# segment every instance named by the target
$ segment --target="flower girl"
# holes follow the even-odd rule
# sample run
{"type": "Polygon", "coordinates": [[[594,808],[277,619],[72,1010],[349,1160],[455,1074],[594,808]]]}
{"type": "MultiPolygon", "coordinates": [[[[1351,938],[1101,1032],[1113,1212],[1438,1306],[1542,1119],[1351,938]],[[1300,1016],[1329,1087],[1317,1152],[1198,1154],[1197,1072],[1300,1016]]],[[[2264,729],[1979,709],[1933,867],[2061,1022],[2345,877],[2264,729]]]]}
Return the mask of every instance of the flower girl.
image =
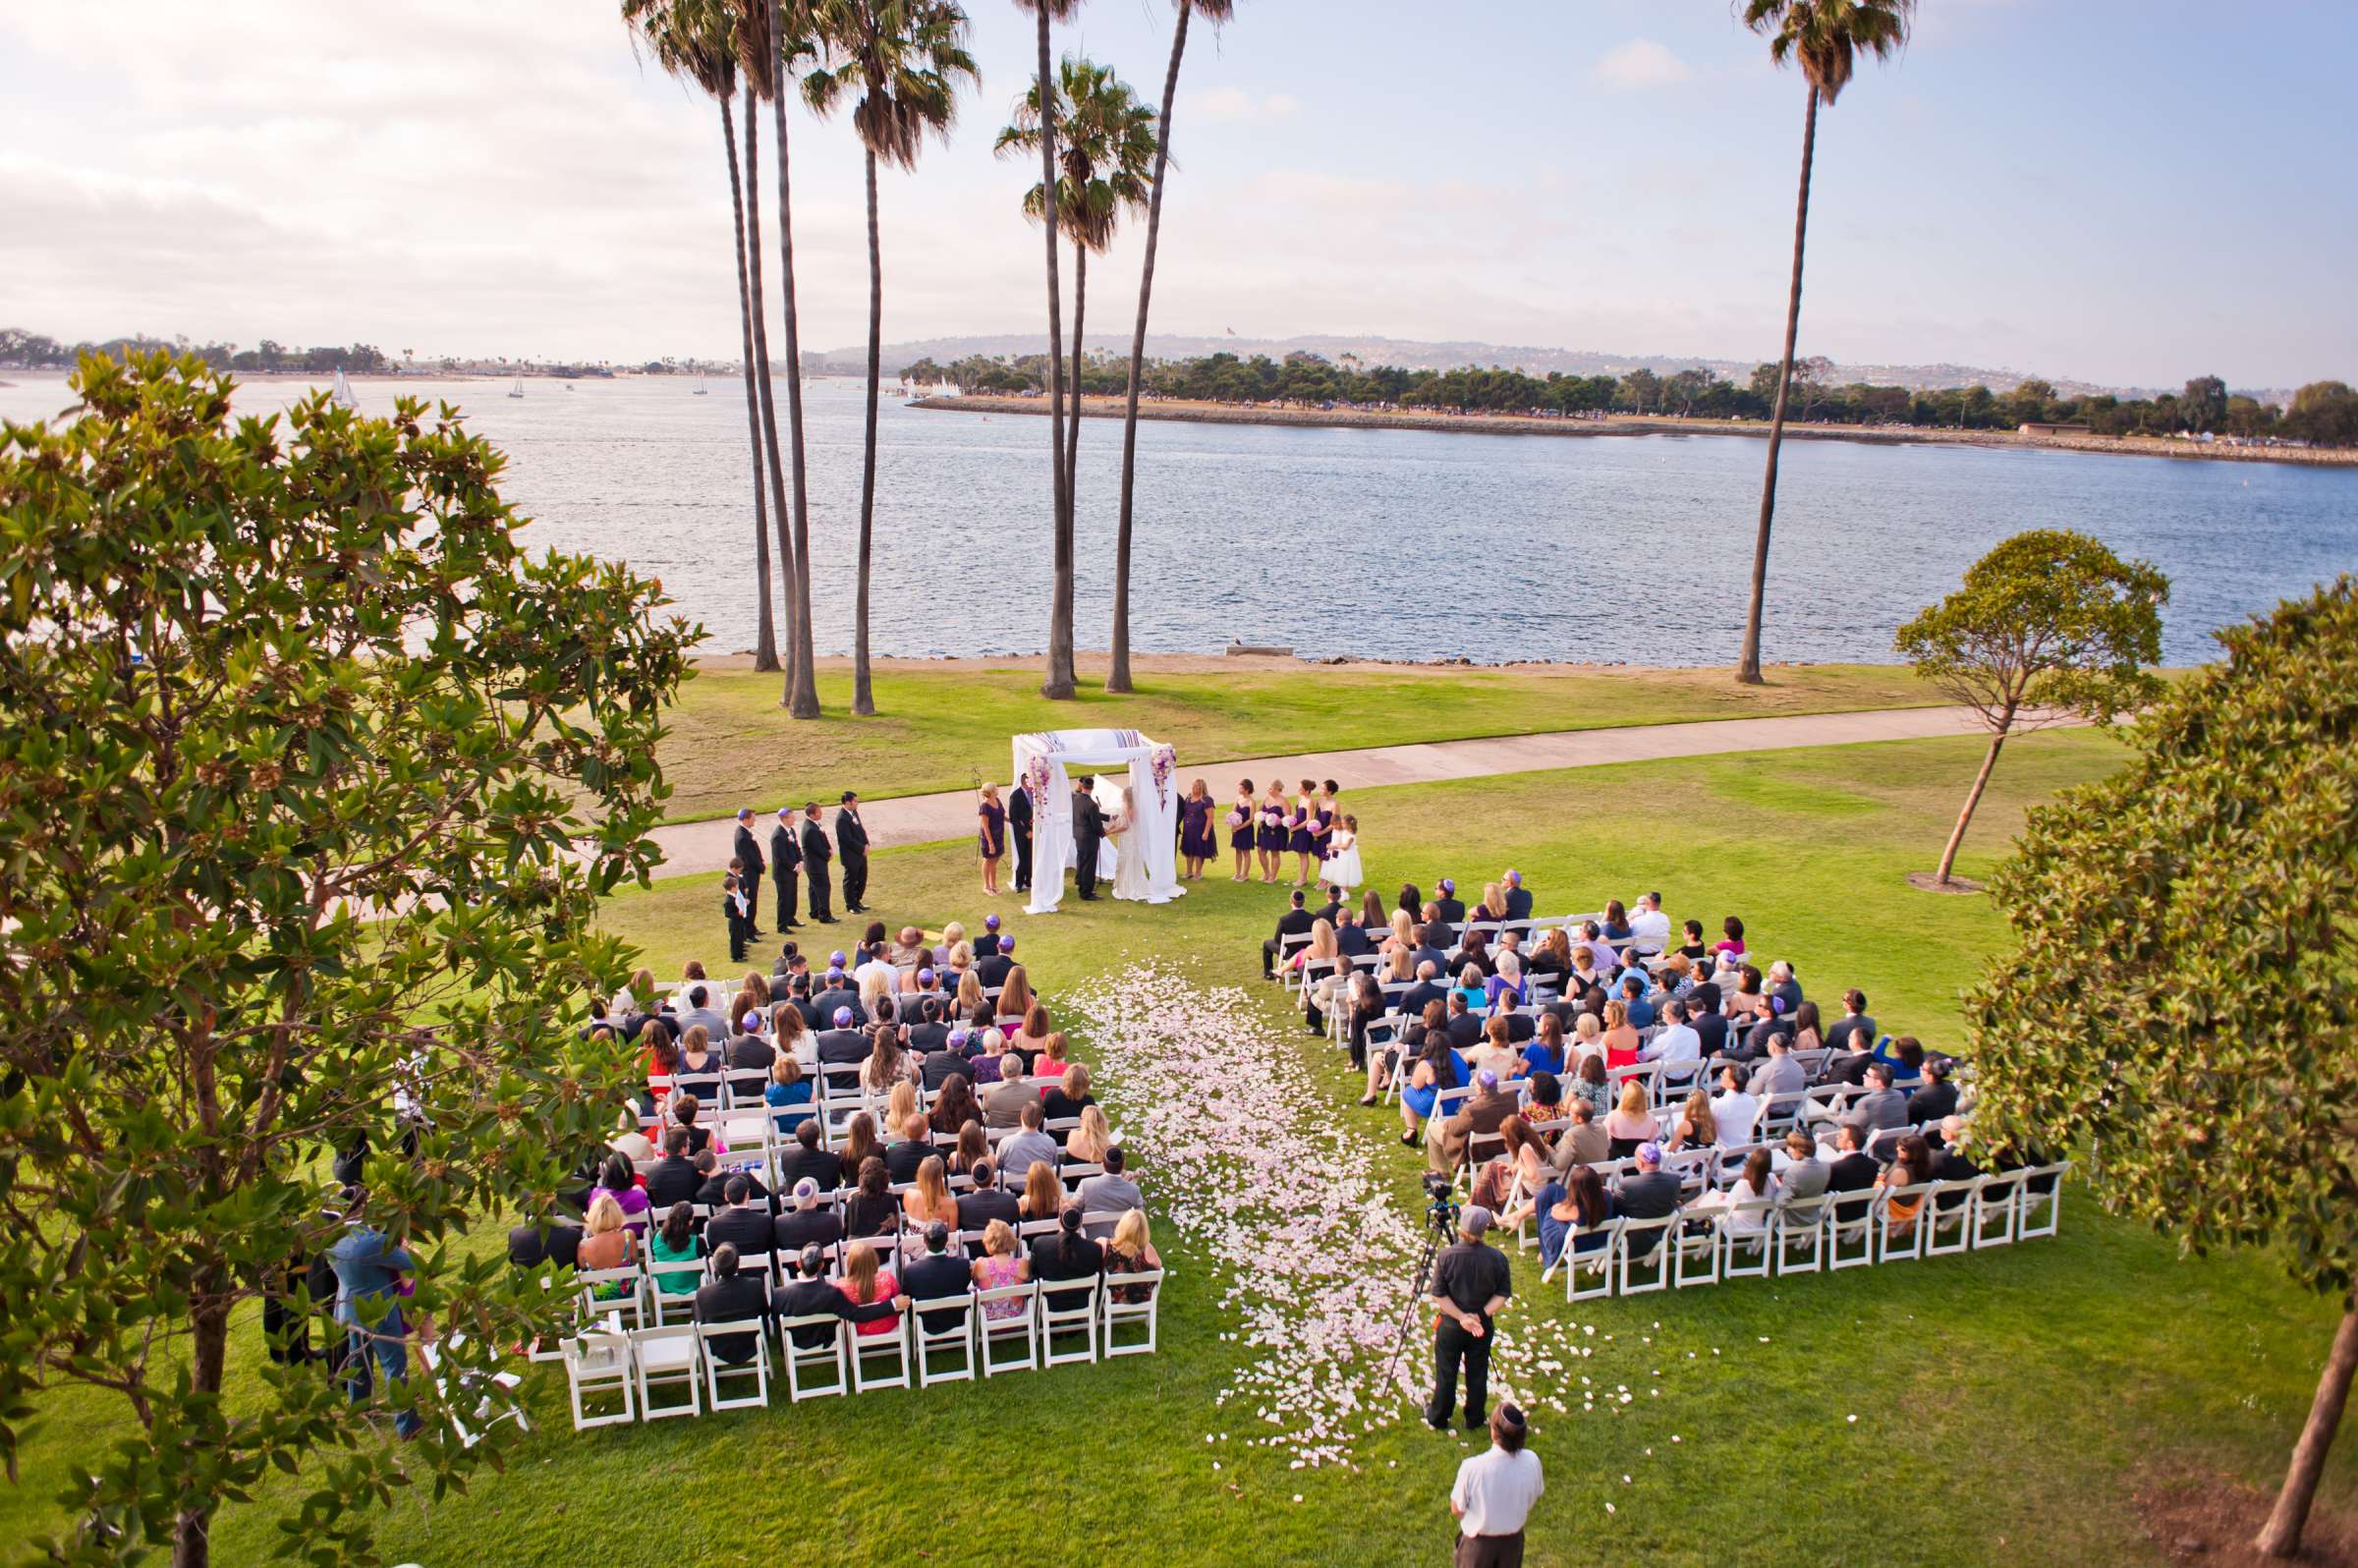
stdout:
{"type": "Polygon", "coordinates": [[[1321,879],[1338,887],[1345,900],[1364,878],[1357,839],[1356,816],[1346,815],[1341,817],[1339,826],[1332,831],[1321,867],[1321,879]]]}

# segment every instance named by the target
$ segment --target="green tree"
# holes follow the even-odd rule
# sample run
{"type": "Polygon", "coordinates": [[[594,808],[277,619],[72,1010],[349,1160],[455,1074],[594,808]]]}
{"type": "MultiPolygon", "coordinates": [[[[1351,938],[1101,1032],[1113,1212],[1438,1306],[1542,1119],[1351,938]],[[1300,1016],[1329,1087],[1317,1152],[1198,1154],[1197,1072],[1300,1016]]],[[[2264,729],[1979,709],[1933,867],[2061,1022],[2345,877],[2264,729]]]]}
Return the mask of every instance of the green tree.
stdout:
{"type": "Polygon", "coordinates": [[[1961,588],[1900,628],[1894,645],[1923,678],[1974,711],[1991,734],[1988,749],[1938,864],[1937,881],[1948,883],[1958,850],[2007,738],[2074,718],[2105,723],[2153,699],[2161,685],[2145,668],[2160,658],[2161,607],[2168,598],[2168,580],[2148,562],[2124,562],[2096,539],[2068,531],[2040,530],[2019,533],[2000,543],[1967,570],[1961,588]]]}
{"type": "Polygon", "coordinates": [[[1783,356],[1768,439],[1748,611],[1737,679],[1745,684],[1762,684],[1761,639],[1768,564],[1781,440],[1794,370],[1812,168],[1819,105],[1832,106],[1853,75],[1857,55],[1864,50],[1881,61],[1905,46],[1912,25],[1915,0],[1743,0],[1741,14],[1747,28],[1769,36],[1771,60],[1780,66],[1799,60],[1808,88],[1783,356]]]}
{"type": "Polygon", "coordinates": [[[1216,28],[1232,16],[1233,0],[1174,0],[1177,16],[1154,141],[1155,147],[1138,304],[1126,392],[1117,537],[1111,658],[1105,691],[1124,694],[1133,690],[1130,662],[1129,596],[1133,530],[1136,436],[1150,307],[1157,253],[1162,197],[1169,165],[1168,152],[1176,91],[1192,15],[1201,15],[1216,28]]]}
{"type": "Polygon", "coordinates": [[[2303,1285],[2340,1298],[2344,1312],[2276,1503],[2257,1545],[2275,1556],[2293,1554],[2358,1362],[2358,1178],[2349,1155],[2358,1103],[2358,958],[2350,913],[2358,904],[2358,585],[2346,576],[2262,620],[2219,633],[2226,656],[2176,685],[2139,723],[2136,756],[2120,772],[2032,812],[2019,852],[1993,883],[2014,938],[1968,1002],[1978,1090],[1975,1134],[2014,1148],[2056,1141],[2075,1147],[2105,1206],[2174,1235],[2191,1256],[2232,1246],[2268,1246],[2303,1285]]]}
{"type": "Polygon", "coordinates": [[[956,112],[958,86],[979,82],[979,72],[965,45],[969,19],[952,0],[815,0],[814,18],[827,59],[805,78],[804,94],[815,113],[830,114],[848,94],[858,92],[852,122],[864,147],[870,272],[866,412],[856,595],[853,712],[873,715],[869,636],[881,332],[882,289],[876,170],[879,159],[905,170],[913,169],[927,134],[946,140],[956,112]]]}
{"type": "MultiPolygon", "coordinates": [[[[0,1256],[0,1447],[13,1477],[23,1422],[43,1389],[81,1383],[124,1398],[129,1435],[85,1450],[76,1535],[38,1548],[54,1560],[112,1561],[163,1544],[182,1568],[207,1563],[214,1513],[277,1466],[318,1483],[284,1523],[289,1547],[331,1562],[366,1555],[372,1512],[399,1485],[462,1485],[469,1466],[499,1454],[508,1427],[471,1452],[452,1433],[518,1334],[552,1329],[564,1296],[458,1244],[472,1225],[511,1211],[545,1213],[570,1150],[598,1141],[625,1074],[614,1047],[579,1040],[562,1021],[578,995],[626,972],[628,952],[592,928],[598,896],[648,871],[663,795],[654,745],[698,629],[666,619],[660,586],[586,557],[527,555],[489,446],[409,397],[390,420],[364,419],[315,394],[285,417],[230,419],[231,381],[195,360],[158,355],[80,365],[81,417],[58,427],[8,425],[0,442],[0,904],[11,916],[0,972],[0,1203],[10,1221],[0,1256]],[[416,1259],[416,1305],[439,1328],[442,1369],[351,1403],[311,1366],[255,1364],[229,1402],[233,1313],[266,1299],[335,1334],[289,1265],[338,1239],[326,1151],[366,1148],[367,1218],[416,1259]],[[426,1419],[421,1441],[396,1449],[363,1424],[386,1408],[426,1419]]],[[[357,1331],[393,1338],[399,1326],[365,1303],[357,1331]]]]}
{"type": "Polygon", "coordinates": [[[2188,380],[2178,401],[2177,412],[2186,429],[2199,433],[2216,431],[2222,425],[2227,410],[2227,391],[2224,381],[2217,376],[2203,376],[2188,380]]]}
{"type": "Polygon", "coordinates": [[[1057,244],[1060,228],[1058,205],[1056,88],[1051,60],[1051,22],[1069,20],[1078,11],[1081,0],[1013,0],[1019,10],[1032,12],[1036,21],[1037,71],[1032,102],[1046,108],[1039,127],[1049,340],[1046,371],[1050,405],[1052,522],[1052,583],[1049,637],[1041,695],[1049,700],[1071,700],[1076,696],[1074,641],[1075,548],[1073,510],[1064,456],[1061,299],[1057,244]]]}
{"type": "Polygon", "coordinates": [[[2358,444],[2358,393],[2344,382],[2331,380],[2308,383],[2297,390],[2284,418],[2285,428],[2295,437],[2324,445],[2344,446],[2358,444]]]}

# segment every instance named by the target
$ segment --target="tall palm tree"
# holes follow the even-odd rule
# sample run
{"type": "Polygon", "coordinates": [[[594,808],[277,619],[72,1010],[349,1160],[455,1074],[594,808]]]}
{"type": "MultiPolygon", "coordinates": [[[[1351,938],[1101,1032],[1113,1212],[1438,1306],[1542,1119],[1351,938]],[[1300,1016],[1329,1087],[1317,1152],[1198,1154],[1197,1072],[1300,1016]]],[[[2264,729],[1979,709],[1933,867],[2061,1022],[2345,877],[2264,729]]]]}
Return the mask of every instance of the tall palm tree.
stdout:
{"type": "MultiPolygon", "coordinates": [[[[636,41],[643,41],[665,72],[697,85],[716,101],[720,114],[734,216],[733,243],[737,268],[746,399],[753,463],[755,526],[759,586],[756,659],[758,669],[775,670],[779,663],[770,597],[768,529],[763,481],[764,434],[756,374],[756,329],[760,313],[758,274],[749,283],[745,204],[732,109],[736,81],[734,24],[723,7],[710,0],[623,0],[622,15],[636,41]]],[[[793,572],[790,555],[786,563],[790,590],[793,572]]],[[[788,600],[790,634],[793,627],[791,591],[788,600]]]]}
{"type": "Polygon", "coordinates": [[[1191,15],[1200,14],[1216,28],[1233,15],[1232,0],[1176,0],[1177,17],[1160,110],[1138,306],[1129,369],[1123,438],[1111,662],[1104,689],[1115,694],[1133,691],[1130,667],[1129,599],[1136,436],[1145,349],[1175,94],[1191,15]]]}
{"type": "Polygon", "coordinates": [[[1056,199],[1054,87],[1051,70],[1050,23],[1068,20],[1077,12],[1081,0],[1015,0],[1018,9],[1033,12],[1037,25],[1036,98],[1050,109],[1040,125],[1041,187],[1044,192],[1043,225],[1048,308],[1048,384],[1051,406],[1051,465],[1053,517],[1053,580],[1048,649],[1041,696],[1055,700],[1075,698],[1074,644],[1075,543],[1069,488],[1065,483],[1060,286],[1057,248],[1059,225],[1056,199]]]}
{"type": "Polygon", "coordinates": [[[1769,37],[1771,58],[1779,67],[1799,60],[1808,90],[1783,355],[1768,441],[1747,620],[1737,679],[1744,684],[1762,684],[1761,638],[1766,579],[1781,441],[1794,365],[1815,137],[1820,103],[1830,108],[1853,75],[1857,55],[1864,50],[1884,61],[1904,47],[1911,29],[1915,0],[1739,0],[1745,26],[1769,37]]]}
{"type": "Polygon", "coordinates": [[[855,628],[854,713],[872,715],[869,630],[877,417],[880,374],[881,277],[876,172],[879,158],[903,169],[913,168],[927,132],[947,140],[960,82],[979,83],[979,69],[964,46],[969,19],[954,0],[816,0],[815,19],[827,60],[804,80],[805,97],[816,113],[830,114],[848,93],[858,92],[852,123],[864,146],[870,288],[868,346],[868,377],[855,628]]]}
{"type": "MultiPolygon", "coordinates": [[[[1060,63],[1057,116],[1065,131],[1059,153],[1058,219],[1075,254],[1075,298],[1071,382],[1071,415],[1064,457],[1067,502],[1077,508],[1077,462],[1081,420],[1087,259],[1108,248],[1123,212],[1141,209],[1149,198],[1149,170],[1155,157],[1153,116],[1110,68],[1069,55],[1060,63]]],[[[1016,105],[1014,122],[999,133],[994,151],[1031,151],[1039,135],[1039,99],[1036,88],[1016,105]]],[[[1027,215],[1043,221],[1047,205],[1040,187],[1034,186],[1022,202],[1027,215]]]]}
{"type": "Polygon", "coordinates": [[[768,464],[780,548],[787,567],[789,652],[781,701],[794,717],[816,718],[819,712],[814,684],[811,608],[806,460],[799,353],[799,322],[792,248],[789,146],[785,110],[786,85],[801,58],[814,52],[805,0],[711,0],[727,8],[732,20],[738,62],[746,83],[749,181],[758,184],[756,99],[771,103],[778,169],[778,200],[786,354],[788,363],[788,441],[782,466],[761,287],[758,204],[749,209],[748,231],[756,304],[755,338],[761,368],[758,387],[769,445],[768,464]],[[790,511],[785,490],[785,472],[792,475],[793,504],[790,511]]]}

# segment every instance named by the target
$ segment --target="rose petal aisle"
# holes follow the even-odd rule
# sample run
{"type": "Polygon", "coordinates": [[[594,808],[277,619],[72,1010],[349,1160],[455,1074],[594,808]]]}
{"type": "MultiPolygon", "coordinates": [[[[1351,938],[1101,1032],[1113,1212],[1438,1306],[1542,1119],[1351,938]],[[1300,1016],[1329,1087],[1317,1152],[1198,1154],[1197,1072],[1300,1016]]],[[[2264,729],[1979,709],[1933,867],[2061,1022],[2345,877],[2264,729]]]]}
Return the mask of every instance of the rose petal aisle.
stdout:
{"type": "Polygon", "coordinates": [[[1221,1304],[1239,1322],[1232,1336],[1249,1351],[1217,1397],[1220,1405],[1248,1409],[1263,1430],[1248,1441],[1290,1451],[1294,1468],[1350,1464],[1354,1439],[1401,1418],[1429,1371],[1426,1328],[1419,1317],[1388,1393],[1378,1386],[1407,1307],[1420,1241],[1413,1222],[1379,1178],[1367,1125],[1341,1121],[1296,1050],[1272,1040],[1267,1023],[1237,987],[1205,988],[1174,970],[1148,961],[1102,978],[1071,998],[1118,1093],[1123,1140],[1142,1153],[1154,1202],[1198,1255],[1208,1257],[1229,1279],[1221,1304]]]}

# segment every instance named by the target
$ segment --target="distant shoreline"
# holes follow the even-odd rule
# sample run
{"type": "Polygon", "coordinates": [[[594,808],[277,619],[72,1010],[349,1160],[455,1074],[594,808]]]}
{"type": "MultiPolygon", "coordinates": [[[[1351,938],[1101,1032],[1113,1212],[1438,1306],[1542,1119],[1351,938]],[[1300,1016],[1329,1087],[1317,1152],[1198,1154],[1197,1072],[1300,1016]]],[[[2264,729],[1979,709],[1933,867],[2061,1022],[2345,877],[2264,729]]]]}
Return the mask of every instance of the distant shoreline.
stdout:
{"type": "MultiPolygon", "coordinates": [[[[1140,419],[1186,422],[1402,429],[1445,432],[1578,437],[1659,435],[1768,437],[1766,422],[1628,417],[1583,420],[1490,414],[1467,415],[1236,405],[1165,399],[1141,401],[1140,419]]],[[[2048,437],[2005,431],[1966,431],[1909,426],[1859,426],[1788,423],[1787,439],[1837,440],[1866,444],[1969,446],[1998,449],[2070,451],[2211,461],[2270,462],[2314,467],[2358,467],[2358,449],[2247,447],[2149,437],[2048,437]]],[[[929,411],[1045,416],[1045,398],[999,395],[960,395],[915,399],[908,406],[929,411]]],[[[1091,397],[1084,401],[1085,416],[1120,419],[1125,404],[1119,397],[1091,397]]]]}

